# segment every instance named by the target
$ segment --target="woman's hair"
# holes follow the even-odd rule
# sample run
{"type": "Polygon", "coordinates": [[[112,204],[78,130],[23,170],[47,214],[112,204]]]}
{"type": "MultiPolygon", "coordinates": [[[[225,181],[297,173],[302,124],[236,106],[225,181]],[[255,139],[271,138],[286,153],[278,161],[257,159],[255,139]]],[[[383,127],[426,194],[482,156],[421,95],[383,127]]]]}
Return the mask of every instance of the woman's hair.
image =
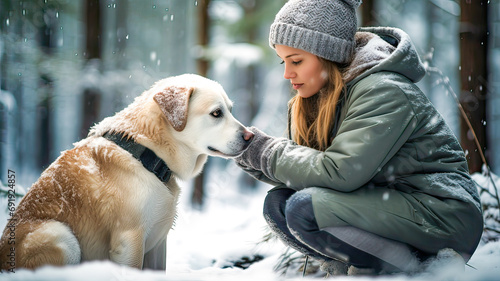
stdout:
{"type": "Polygon", "coordinates": [[[330,145],[333,136],[331,135],[335,121],[336,111],[336,106],[343,93],[345,88],[345,84],[342,78],[342,71],[339,65],[331,61],[319,58],[323,66],[323,70],[327,72],[328,76],[326,86],[318,93],[308,98],[303,98],[296,94],[289,102],[289,107],[291,110],[291,134],[293,139],[297,144],[307,146],[324,152],[330,145]]]}

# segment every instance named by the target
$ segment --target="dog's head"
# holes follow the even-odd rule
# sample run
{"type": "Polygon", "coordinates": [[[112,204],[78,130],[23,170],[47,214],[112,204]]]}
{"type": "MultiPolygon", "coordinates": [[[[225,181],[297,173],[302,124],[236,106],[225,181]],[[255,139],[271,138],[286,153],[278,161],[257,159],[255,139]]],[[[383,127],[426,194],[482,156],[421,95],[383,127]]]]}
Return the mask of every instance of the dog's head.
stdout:
{"type": "Polygon", "coordinates": [[[253,137],[253,133],[248,130],[237,120],[231,115],[232,103],[225,92],[221,85],[213,81],[194,74],[186,74],[162,80],[156,87],[157,91],[152,97],[163,113],[168,123],[173,129],[173,136],[198,153],[227,158],[238,156],[247,148],[253,137]]]}

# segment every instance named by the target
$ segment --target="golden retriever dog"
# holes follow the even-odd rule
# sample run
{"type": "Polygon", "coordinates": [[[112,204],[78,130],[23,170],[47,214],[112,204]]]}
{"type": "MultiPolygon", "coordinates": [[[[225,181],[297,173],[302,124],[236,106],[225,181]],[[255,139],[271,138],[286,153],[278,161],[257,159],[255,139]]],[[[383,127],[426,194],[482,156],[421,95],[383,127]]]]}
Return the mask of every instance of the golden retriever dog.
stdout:
{"type": "Polygon", "coordinates": [[[223,89],[218,83],[194,74],[186,74],[161,80],[135,99],[127,108],[91,127],[88,137],[74,144],[74,148],[63,152],[41,175],[21,201],[4,231],[0,244],[1,269],[8,270],[15,268],[35,268],[45,265],[57,265],[76,264],[83,261],[108,259],[117,263],[138,268],[165,269],[166,237],[174,221],[179,193],[178,179],[186,180],[200,173],[209,155],[228,158],[241,154],[252,140],[253,134],[231,115],[232,103],[223,89]]]}

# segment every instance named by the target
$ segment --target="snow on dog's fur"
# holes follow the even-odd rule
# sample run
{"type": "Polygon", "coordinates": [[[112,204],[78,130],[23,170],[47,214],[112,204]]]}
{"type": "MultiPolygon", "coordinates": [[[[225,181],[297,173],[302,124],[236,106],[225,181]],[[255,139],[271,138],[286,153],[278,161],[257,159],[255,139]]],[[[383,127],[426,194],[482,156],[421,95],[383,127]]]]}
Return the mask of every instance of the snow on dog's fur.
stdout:
{"type": "Polygon", "coordinates": [[[125,109],[95,125],[91,130],[88,137],[75,144],[73,149],[63,152],[59,158],[43,172],[20,203],[12,220],[15,225],[15,244],[9,243],[10,230],[7,226],[0,242],[0,253],[1,269],[7,270],[13,266],[18,267],[35,268],[46,264],[55,265],[74,264],[82,261],[109,259],[115,262],[139,268],[146,267],[166,267],[161,257],[165,250],[165,238],[174,221],[179,190],[176,180],[191,178],[200,172],[208,156],[233,157],[242,153],[254,135],[231,115],[232,104],[221,86],[215,82],[196,75],[188,74],[161,80],[137,98],[125,109]],[[128,152],[102,136],[107,133],[118,133],[150,149],[169,166],[173,175],[166,184],[161,181],[128,152]],[[15,247],[15,260],[7,257],[15,247]],[[158,252],[160,256],[159,264],[154,264],[158,252]]]}

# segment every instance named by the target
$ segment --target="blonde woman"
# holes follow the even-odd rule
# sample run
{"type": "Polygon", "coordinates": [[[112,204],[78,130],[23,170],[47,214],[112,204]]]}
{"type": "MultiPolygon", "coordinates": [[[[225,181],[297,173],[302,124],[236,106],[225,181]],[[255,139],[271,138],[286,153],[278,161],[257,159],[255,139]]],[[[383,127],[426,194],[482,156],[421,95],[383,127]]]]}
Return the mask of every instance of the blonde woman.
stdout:
{"type": "Polygon", "coordinates": [[[476,187],[469,174],[465,157],[459,143],[439,113],[415,84],[424,76],[425,70],[408,35],[399,29],[379,27],[357,29],[355,11],[361,0],[289,0],[278,13],[271,27],[269,41],[284,64],[284,78],[289,80],[296,93],[289,103],[290,110],[289,139],[271,137],[254,127],[255,138],[246,152],[236,159],[237,164],[254,177],[277,186],[268,193],[264,205],[264,216],[273,231],[289,246],[321,262],[323,270],[331,274],[345,274],[395,272],[409,272],[421,270],[422,261],[431,258],[455,258],[463,262],[468,260],[478,245],[482,231],[482,215],[476,187]]]}

